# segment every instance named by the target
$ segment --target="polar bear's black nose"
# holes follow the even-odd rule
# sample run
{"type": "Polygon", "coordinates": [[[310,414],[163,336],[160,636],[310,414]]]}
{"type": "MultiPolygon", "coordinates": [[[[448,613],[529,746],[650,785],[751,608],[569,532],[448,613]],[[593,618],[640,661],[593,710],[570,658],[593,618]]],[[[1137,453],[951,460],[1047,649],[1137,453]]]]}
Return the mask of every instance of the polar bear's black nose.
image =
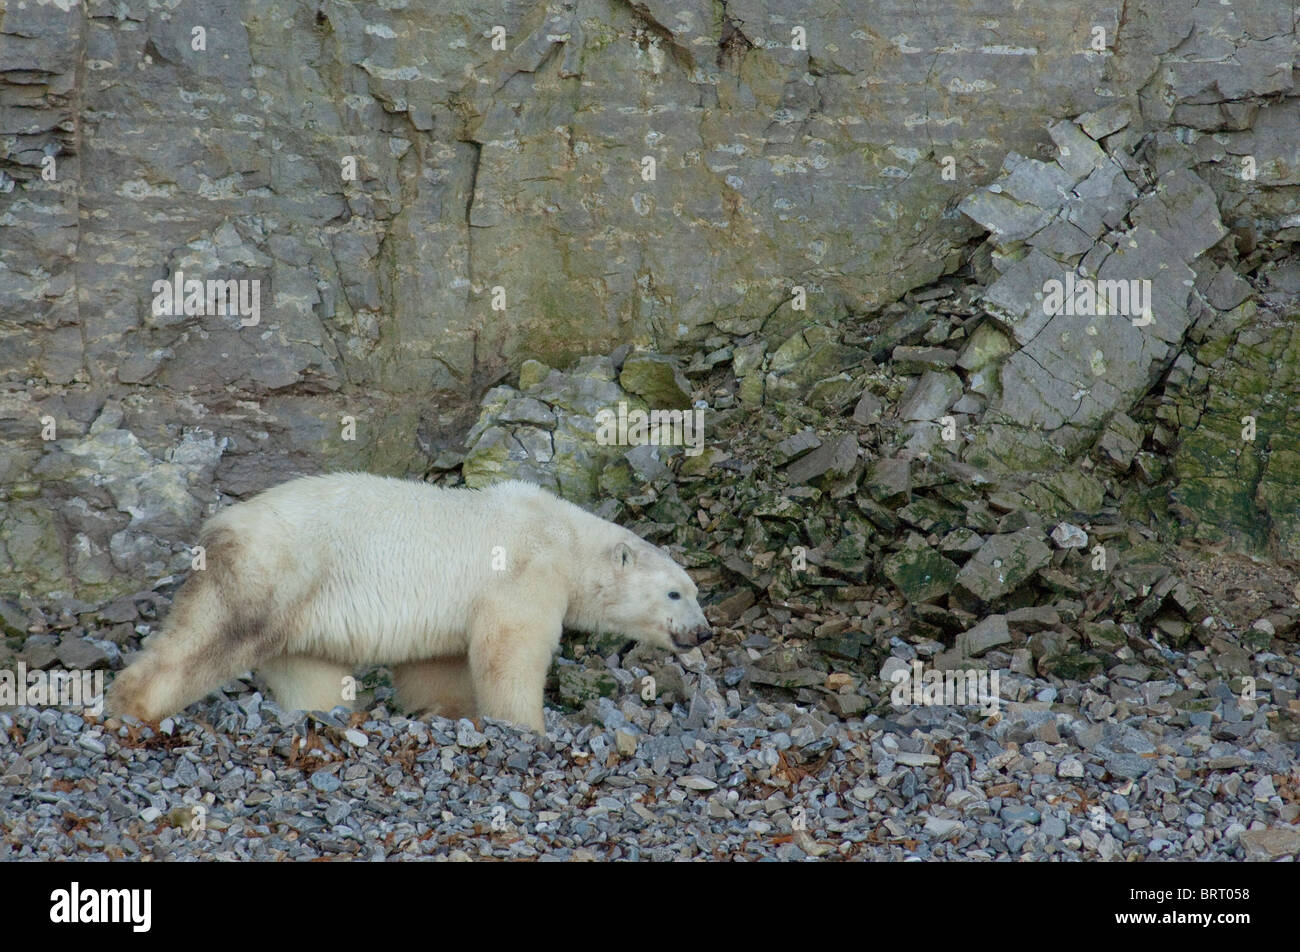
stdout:
{"type": "Polygon", "coordinates": [[[696,645],[702,644],[712,639],[714,634],[711,628],[708,624],[704,624],[695,628],[692,632],[696,645]]]}

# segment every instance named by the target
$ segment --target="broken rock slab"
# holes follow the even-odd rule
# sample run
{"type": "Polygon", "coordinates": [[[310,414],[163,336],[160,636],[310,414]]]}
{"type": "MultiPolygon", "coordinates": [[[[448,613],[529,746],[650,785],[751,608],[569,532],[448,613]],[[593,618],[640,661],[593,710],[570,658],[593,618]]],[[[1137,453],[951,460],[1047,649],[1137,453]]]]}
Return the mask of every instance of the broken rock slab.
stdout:
{"type": "Polygon", "coordinates": [[[1125,413],[1119,412],[1111,419],[1098,442],[1095,454],[1099,461],[1103,462],[1117,473],[1122,475],[1128,471],[1136,455],[1141,448],[1144,437],[1143,427],[1125,413]]]}
{"type": "Polygon", "coordinates": [[[904,459],[881,459],[873,462],[869,467],[863,482],[863,488],[878,502],[885,504],[904,502],[910,497],[912,487],[911,462],[904,459]]]}
{"type": "Polygon", "coordinates": [[[691,387],[683,373],[677,360],[657,354],[634,354],[627,358],[620,373],[619,382],[624,389],[643,398],[652,409],[688,409],[691,405],[691,387]]]}
{"type": "Polygon", "coordinates": [[[956,645],[966,657],[980,657],[989,650],[1012,642],[1012,637],[1009,630],[1006,615],[995,614],[987,617],[972,628],[958,636],[956,645]]]}
{"type": "Polygon", "coordinates": [[[991,536],[956,576],[956,584],[983,602],[991,602],[1013,591],[1051,561],[1051,551],[1044,541],[1042,531],[1026,527],[1014,533],[991,536]]]}
{"type": "Polygon", "coordinates": [[[822,441],[813,430],[809,429],[798,432],[778,442],[774,448],[774,463],[779,466],[790,462],[816,449],[822,445],[822,441]]]}
{"type": "Polygon", "coordinates": [[[934,421],[947,412],[963,393],[963,386],[960,378],[954,373],[946,371],[927,371],[905,396],[899,406],[899,419],[909,422],[919,422],[934,421]]]}
{"type": "Polygon", "coordinates": [[[868,390],[861,395],[855,407],[852,418],[854,422],[860,425],[867,426],[874,425],[880,422],[883,409],[883,402],[875,395],[868,390]]]}
{"type": "Polygon", "coordinates": [[[821,477],[839,478],[848,475],[856,464],[859,452],[858,438],[851,434],[844,434],[801,457],[784,470],[791,484],[802,484],[821,477]]]}
{"type": "Polygon", "coordinates": [[[883,572],[912,604],[924,604],[945,595],[951,591],[959,571],[956,564],[932,549],[917,545],[892,554],[884,560],[883,572]]]}
{"type": "Polygon", "coordinates": [[[894,349],[892,359],[895,371],[904,374],[921,373],[927,370],[944,370],[952,368],[957,362],[957,352],[948,348],[911,346],[899,346],[894,349]]]}
{"type": "MultiPolygon", "coordinates": [[[[969,196],[960,209],[991,232],[996,251],[991,260],[1000,273],[980,301],[1017,346],[998,368],[1000,387],[986,386],[978,391],[989,397],[988,419],[1023,428],[1027,452],[1039,453],[1044,435],[1072,455],[1086,448],[1103,422],[1132,407],[1152,386],[1200,310],[1189,305],[1197,277],[1192,265],[1226,234],[1213,190],[1186,164],[1164,166],[1154,185],[1139,196],[1134,178],[1124,173],[1126,155],[1109,155],[1089,132],[1127,122],[1121,109],[1109,115],[1053,124],[1049,131],[1059,150],[1054,164],[1008,156],[1001,177],[980,196],[969,196]]],[[[1111,442],[1120,460],[1133,458],[1117,437],[1111,442]]],[[[1230,281],[1223,279],[1222,301],[1236,297],[1230,281]]]]}

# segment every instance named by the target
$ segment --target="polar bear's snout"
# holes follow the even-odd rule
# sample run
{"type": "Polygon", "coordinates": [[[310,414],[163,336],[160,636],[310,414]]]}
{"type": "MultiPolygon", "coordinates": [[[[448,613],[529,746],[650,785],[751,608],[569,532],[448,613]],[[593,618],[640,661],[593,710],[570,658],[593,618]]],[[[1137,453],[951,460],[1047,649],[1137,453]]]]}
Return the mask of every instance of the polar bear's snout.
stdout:
{"type": "Polygon", "coordinates": [[[688,600],[684,600],[686,609],[685,617],[670,619],[668,626],[668,631],[673,647],[680,651],[685,651],[709,641],[713,636],[713,631],[703,611],[698,604],[692,592],[688,600]]]}
{"type": "Polygon", "coordinates": [[[670,630],[670,636],[673,643],[676,648],[683,651],[702,644],[712,639],[714,633],[706,620],[695,626],[681,630],[670,630]]]}

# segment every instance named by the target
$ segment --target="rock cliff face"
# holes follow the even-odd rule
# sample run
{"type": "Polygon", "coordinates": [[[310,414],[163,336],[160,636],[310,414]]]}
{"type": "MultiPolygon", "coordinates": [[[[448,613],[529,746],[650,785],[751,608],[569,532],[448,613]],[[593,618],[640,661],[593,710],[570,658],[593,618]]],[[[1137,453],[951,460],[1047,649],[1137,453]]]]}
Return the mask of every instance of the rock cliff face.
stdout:
{"type": "MultiPolygon", "coordinates": [[[[947,453],[996,473],[1061,470],[1100,447],[1148,473],[1157,512],[1249,547],[1297,557],[1296,334],[1300,288],[1300,97],[1296,96],[1297,12],[1274,0],[1212,4],[1034,0],[852,4],[771,0],[513,3],[182,0],[178,2],[10,2],[0,14],[0,589],[107,596],[185,567],[194,528],[223,496],[241,497],[298,472],[349,467],[413,476],[460,463],[447,452],[469,448],[468,479],[510,470],[493,453],[537,463],[491,416],[506,405],[547,444],[536,452],[576,459],[579,424],[511,391],[494,391],[469,447],[461,446],[485,393],[507,379],[522,392],[551,386],[515,376],[528,357],[558,368],[623,345],[680,356],[700,372],[730,366],[741,406],[794,399],[833,413],[872,413],[869,370],[929,334],[940,280],[955,275],[981,290],[961,319],[959,360],[908,352],[916,386],[872,397],[888,415],[899,409],[905,455],[947,453]],[[1099,281],[1150,280],[1152,322],[1043,311],[1042,286],[1069,273],[1099,281]],[[158,306],[158,285],[187,280],[257,282],[258,314],[158,306]],[[947,414],[963,433],[956,448],[940,436],[947,414]],[[1159,418],[1150,440],[1128,414],[1159,418]],[[1259,433],[1243,441],[1241,417],[1253,417],[1259,433]]],[[[646,474],[629,474],[563,473],[559,483],[596,491],[646,474]]],[[[613,366],[583,365],[613,394],[613,366]]]]}

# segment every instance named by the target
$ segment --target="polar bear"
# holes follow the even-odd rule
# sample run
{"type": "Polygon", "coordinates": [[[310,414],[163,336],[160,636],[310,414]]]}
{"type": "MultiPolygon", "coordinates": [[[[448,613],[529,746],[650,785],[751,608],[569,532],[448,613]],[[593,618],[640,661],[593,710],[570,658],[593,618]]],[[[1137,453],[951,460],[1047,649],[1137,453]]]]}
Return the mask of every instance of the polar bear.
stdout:
{"type": "Polygon", "coordinates": [[[184,708],[245,670],[257,669],[286,709],[329,709],[344,703],[343,684],[357,665],[391,665],[402,705],[458,717],[480,714],[544,731],[542,688],[564,626],[583,632],[611,632],[672,651],[685,651],[712,637],[691,578],[664,550],[528,482],[504,481],[481,490],[439,488],[420,482],[355,473],[296,478],[219,512],[200,529],[206,565],[184,584],[164,628],[110,687],[107,711],[153,721],[184,708]]]}

